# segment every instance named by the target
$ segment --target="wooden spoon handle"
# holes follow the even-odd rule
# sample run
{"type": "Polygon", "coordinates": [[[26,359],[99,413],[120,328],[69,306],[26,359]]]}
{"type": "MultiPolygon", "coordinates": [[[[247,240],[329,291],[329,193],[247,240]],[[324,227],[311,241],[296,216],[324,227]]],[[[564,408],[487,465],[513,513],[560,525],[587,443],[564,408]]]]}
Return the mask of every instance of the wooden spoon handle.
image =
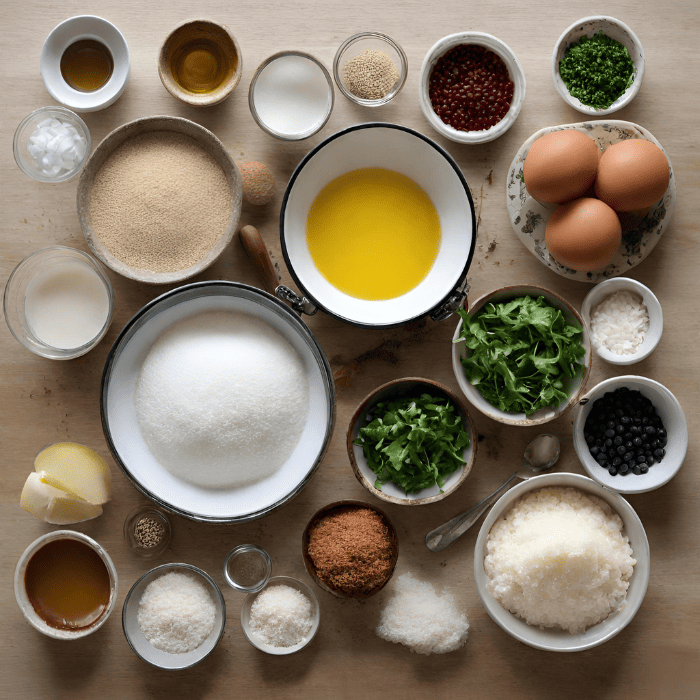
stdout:
{"type": "Polygon", "coordinates": [[[266,291],[273,295],[275,294],[275,290],[279,284],[279,279],[268,251],[259,233],[255,227],[246,224],[240,231],[240,239],[243,247],[249,259],[260,278],[266,291]]]}

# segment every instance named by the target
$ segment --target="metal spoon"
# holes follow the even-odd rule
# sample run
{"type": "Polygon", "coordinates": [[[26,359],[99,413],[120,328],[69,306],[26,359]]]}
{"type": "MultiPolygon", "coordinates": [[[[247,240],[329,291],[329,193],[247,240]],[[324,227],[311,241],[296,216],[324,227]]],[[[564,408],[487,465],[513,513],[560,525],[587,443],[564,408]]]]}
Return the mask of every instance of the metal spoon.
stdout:
{"type": "Polygon", "coordinates": [[[522,468],[516,472],[498,489],[470,510],[459,515],[426,535],[425,544],[431,551],[436,552],[442,551],[467,531],[508,488],[516,477],[525,480],[552,467],[557,461],[560,455],[560,445],[559,440],[556,436],[549,434],[541,434],[532,440],[527,446],[523,455],[522,468]]]}

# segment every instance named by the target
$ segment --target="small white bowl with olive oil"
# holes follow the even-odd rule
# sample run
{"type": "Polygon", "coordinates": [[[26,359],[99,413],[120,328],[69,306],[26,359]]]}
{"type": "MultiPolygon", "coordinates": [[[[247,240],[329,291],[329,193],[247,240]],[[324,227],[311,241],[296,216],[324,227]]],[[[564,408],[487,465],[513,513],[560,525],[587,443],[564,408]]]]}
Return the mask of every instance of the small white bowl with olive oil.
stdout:
{"type": "MultiPolygon", "coordinates": [[[[366,123],[347,128],[326,139],[307,154],[291,177],[283,201],[280,218],[282,253],[292,276],[310,304],[352,325],[373,328],[399,326],[429,314],[434,320],[443,320],[462,304],[466,291],[466,277],[473,257],[476,238],[476,216],[471,193],[459,166],[444,149],[427,137],[406,127],[387,123],[366,123]]],[[[278,296],[288,298],[288,290],[277,289],[278,296]]]]}
{"type": "Polygon", "coordinates": [[[104,19],[89,14],[70,18],[56,26],[48,36],[43,46],[40,57],[40,70],[46,88],[54,99],[77,112],[90,112],[102,110],[115,102],[123,93],[130,75],[130,56],[127,42],[116,26],[104,19]]]}

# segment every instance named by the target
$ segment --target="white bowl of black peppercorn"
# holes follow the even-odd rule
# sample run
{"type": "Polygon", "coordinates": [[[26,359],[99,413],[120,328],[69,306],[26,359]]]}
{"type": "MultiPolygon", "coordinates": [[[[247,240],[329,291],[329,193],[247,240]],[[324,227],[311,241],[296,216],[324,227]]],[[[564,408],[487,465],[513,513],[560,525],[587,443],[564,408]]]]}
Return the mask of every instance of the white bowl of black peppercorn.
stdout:
{"type": "Polygon", "coordinates": [[[654,490],[669,482],[681,468],[687,452],[688,442],[688,430],[683,410],[674,395],[663,385],[646,377],[627,375],[606,380],[598,384],[581,399],[575,409],[574,426],[574,446],[579,459],[589,476],[608,488],[620,493],[635,494],[654,490]],[[606,404],[614,398],[614,404],[604,410],[602,421],[587,421],[591,412],[600,411],[602,404],[595,403],[607,396],[606,404]],[[634,405],[639,394],[652,403],[653,410],[634,405]],[[594,425],[616,434],[597,436],[594,425]],[[600,458],[601,451],[608,455],[607,461],[600,458]],[[612,445],[604,444],[611,439],[612,445]],[[625,447],[624,454],[618,454],[625,447]],[[603,445],[597,443],[602,439],[603,445]]]}

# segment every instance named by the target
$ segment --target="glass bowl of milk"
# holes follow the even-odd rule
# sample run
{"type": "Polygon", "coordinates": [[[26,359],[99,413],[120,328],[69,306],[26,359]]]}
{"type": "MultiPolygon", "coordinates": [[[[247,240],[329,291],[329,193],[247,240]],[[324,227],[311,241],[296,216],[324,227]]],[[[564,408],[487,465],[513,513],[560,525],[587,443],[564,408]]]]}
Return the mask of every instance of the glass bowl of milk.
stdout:
{"type": "Polygon", "coordinates": [[[6,285],[4,297],[4,311],[7,324],[14,337],[25,347],[36,354],[46,358],[64,360],[76,358],[88,352],[100,342],[110,325],[113,313],[114,297],[112,286],[99,262],[82,251],[62,246],[55,246],[36,251],[23,260],[12,272],[6,285]]]}

